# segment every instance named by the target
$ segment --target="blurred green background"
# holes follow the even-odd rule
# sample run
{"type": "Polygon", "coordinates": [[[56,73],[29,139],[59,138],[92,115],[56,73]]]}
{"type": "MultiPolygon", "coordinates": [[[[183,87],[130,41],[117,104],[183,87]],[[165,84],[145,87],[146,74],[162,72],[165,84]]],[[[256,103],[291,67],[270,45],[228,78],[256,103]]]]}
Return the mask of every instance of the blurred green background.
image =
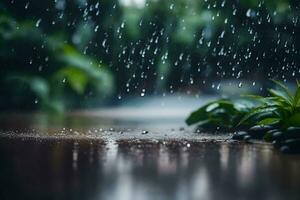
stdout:
{"type": "Polygon", "coordinates": [[[300,32],[299,25],[300,15],[299,8],[300,2],[292,0],[226,0],[222,1],[198,0],[42,0],[8,0],[0,2],[0,110],[32,110],[39,109],[49,111],[62,112],[69,109],[112,104],[125,96],[139,96],[180,92],[191,93],[210,88],[213,82],[220,83],[225,80],[251,80],[254,84],[272,78],[288,81],[296,79],[300,74],[299,65],[300,32]]]}

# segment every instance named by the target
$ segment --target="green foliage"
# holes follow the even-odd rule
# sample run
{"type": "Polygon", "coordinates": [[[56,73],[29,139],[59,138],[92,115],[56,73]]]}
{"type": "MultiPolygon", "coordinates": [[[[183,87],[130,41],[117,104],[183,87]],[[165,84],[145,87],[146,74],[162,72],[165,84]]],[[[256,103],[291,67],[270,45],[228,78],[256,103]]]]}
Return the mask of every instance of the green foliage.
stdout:
{"type": "Polygon", "coordinates": [[[232,129],[236,126],[238,121],[249,111],[249,109],[247,105],[243,106],[241,106],[242,104],[238,101],[234,102],[227,99],[222,99],[220,100],[214,101],[207,104],[200,108],[194,112],[187,118],[186,122],[189,126],[190,125],[198,123],[201,128],[210,129],[214,129],[218,127],[226,130],[230,130],[232,129]]]}
{"type": "Polygon", "coordinates": [[[300,100],[299,96],[300,90],[300,85],[297,80],[297,85],[296,90],[294,95],[285,85],[279,82],[275,81],[273,82],[279,87],[276,89],[268,89],[269,97],[255,96],[248,96],[252,99],[261,103],[262,104],[254,108],[242,118],[238,125],[242,125],[249,121],[258,125],[272,125],[276,124],[278,126],[283,129],[287,129],[289,127],[300,127],[300,100]]]}
{"type": "Polygon", "coordinates": [[[300,92],[300,85],[297,80],[296,90],[294,94],[283,84],[277,81],[273,81],[277,87],[276,89],[268,89],[269,96],[265,97],[256,95],[245,95],[243,99],[247,100],[241,104],[244,106],[237,106],[237,102],[233,100],[225,100],[223,99],[211,102],[203,106],[191,114],[186,120],[187,125],[197,124],[199,128],[209,131],[218,130],[223,131],[236,131],[231,138],[235,140],[244,140],[249,143],[253,139],[262,139],[268,142],[272,142],[274,146],[284,153],[300,153],[300,100],[299,96],[300,92]]]}
{"type": "Polygon", "coordinates": [[[277,89],[268,89],[269,96],[265,97],[256,95],[244,95],[243,101],[239,100],[238,101],[223,99],[211,102],[203,106],[189,116],[186,121],[187,125],[198,124],[200,128],[205,128],[210,127],[214,128],[218,127],[224,130],[240,130],[247,129],[256,125],[265,126],[270,125],[280,129],[284,130],[290,127],[300,127],[300,85],[298,81],[296,90],[294,95],[285,85],[279,82],[275,81],[273,82],[277,85],[277,89]]]}
{"type": "Polygon", "coordinates": [[[20,108],[35,108],[49,111],[62,112],[67,108],[78,107],[81,101],[85,99],[89,96],[105,98],[111,95],[114,91],[112,74],[105,65],[90,56],[84,55],[77,50],[76,47],[65,42],[66,36],[57,32],[50,35],[44,34],[42,29],[38,28],[33,22],[23,21],[17,21],[7,15],[0,14],[0,42],[2,46],[0,48],[0,60],[3,65],[1,71],[0,77],[1,89],[0,106],[20,108]],[[13,49],[12,53],[2,48],[13,49]],[[40,62],[43,58],[46,61],[40,62]]]}
{"type": "Polygon", "coordinates": [[[195,89],[204,81],[209,84],[213,79],[222,80],[234,78],[237,72],[243,71],[243,78],[249,77],[259,69],[258,82],[267,78],[276,76],[279,70],[286,79],[292,76],[289,70],[282,70],[282,61],[287,61],[296,65],[300,62],[295,50],[299,49],[300,38],[297,32],[299,13],[298,2],[286,0],[268,0],[264,1],[254,0],[228,1],[200,1],[182,0],[146,1],[144,6],[142,2],[111,0],[86,0],[68,1],[38,0],[0,1],[0,61],[1,65],[0,78],[0,109],[42,109],[55,101],[56,108],[84,106],[85,100],[95,96],[107,97],[114,92],[123,95],[126,84],[130,83],[130,93],[136,94],[145,88],[149,93],[159,91],[166,92],[171,86],[174,92],[188,88],[195,89]],[[38,94],[40,90],[32,89],[30,82],[36,84],[36,78],[41,79],[47,85],[44,94],[38,94]],[[8,77],[23,76],[29,79],[25,82],[12,83],[8,77]],[[35,98],[39,99],[39,104],[34,103],[35,98]],[[189,78],[193,78],[193,84],[190,84],[189,78]],[[250,8],[250,16],[246,15],[250,8]],[[253,69],[253,65],[260,68],[253,69]],[[12,88],[11,84],[18,85],[12,88]]]}
{"type": "Polygon", "coordinates": [[[70,46],[64,46],[64,53],[58,57],[63,63],[68,65],[57,72],[57,77],[65,77],[69,82],[70,87],[79,94],[83,94],[88,85],[92,86],[95,90],[95,92],[104,96],[108,96],[112,94],[114,90],[113,85],[113,79],[110,72],[107,67],[94,59],[82,55],[78,53],[75,49],[70,46]]]}

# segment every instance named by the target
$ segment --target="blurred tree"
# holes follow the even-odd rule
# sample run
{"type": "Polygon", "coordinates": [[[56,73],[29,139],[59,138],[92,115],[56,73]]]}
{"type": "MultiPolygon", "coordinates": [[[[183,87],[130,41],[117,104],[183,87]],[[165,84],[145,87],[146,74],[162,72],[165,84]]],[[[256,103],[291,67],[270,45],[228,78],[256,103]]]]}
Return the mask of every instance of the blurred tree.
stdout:
{"type": "MultiPolygon", "coordinates": [[[[113,78],[111,73],[105,65],[89,56],[79,53],[80,49],[70,42],[70,36],[66,30],[62,30],[57,27],[55,32],[46,26],[41,26],[44,21],[50,20],[50,16],[46,15],[36,21],[32,21],[35,17],[32,13],[28,16],[20,11],[20,13],[14,9],[20,8],[9,5],[13,8],[10,13],[6,8],[4,13],[0,15],[0,40],[1,44],[0,53],[0,60],[2,64],[1,71],[1,88],[0,105],[2,109],[27,109],[38,108],[57,111],[62,111],[66,108],[79,107],[85,105],[86,99],[92,97],[106,97],[110,95],[114,92],[113,78]],[[12,13],[17,13],[15,18],[11,17],[12,13]],[[23,15],[23,20],[17,15],[23,15]]],[[[38,10],[32,2],[31,6],[38,10]]],[[[29,7],[29,6],[29,2],[24,5],[29,7]]]]}
{"type": "Polygon", "coordinates": [[[108,96],[114,93],[123,95],[130,94],[180,90],[181,88],[196,89],[203,86],[207,87],[210,82],[228,79],[262,81],[268,78],[286,79],[299,77],[300,72],[298,68],[300,62],[299,51],[300,44],[299,15],[299,1],[281,0],[277,1],[267,0],[243,0],[239,1],[227,0],[220,1],[160,0],[119,0],[75,0],[46,0],[42,3],[37,0],[11,0],[0,3],[0,32],[1,92],[0,103],[3,108],[15,108],[54,107],[58,111],[65,105],[72,107],[84,106],[91,97],[108,96]]]}

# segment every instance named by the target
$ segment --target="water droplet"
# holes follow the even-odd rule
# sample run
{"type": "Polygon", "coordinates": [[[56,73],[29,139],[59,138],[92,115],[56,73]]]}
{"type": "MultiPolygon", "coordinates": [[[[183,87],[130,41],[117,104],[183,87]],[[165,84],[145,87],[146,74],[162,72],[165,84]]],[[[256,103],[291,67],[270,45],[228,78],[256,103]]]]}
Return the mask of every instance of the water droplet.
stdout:
{"type": "Polygon", "coordinates": [[[248,17],[251,17],[252,10],[250,9],[248,9],[246,13],[247,18],[248,17]]]}
{"type": "Polygon", "coordinates": [[[29,2],[27,2],[25,6],[25,9],[28,9],[29,5],[29,2]]]}
{"type": "Polygon", "coordinates": [[[224,38],[225,31],[222,31],[221,36],[220,34],[220,38],[224,38]]]}
{"type": "Polygon", "coordinates": [[[144,97],[145,95],[145,89],[142,89],[142,91],[140,95],[142,96],[140,97],[144,97]]]}
{"type": "Polygon", "coordinates": [[[98,32],[99,26],[100,25],[97,25],[94,30],[94,32],[98,32]]]}
{"type": "Polygon", "coordinates": [[[39,27],[42,20],[43,19],[38,19],[35,25],[37,27],[39,27]]]}
{"type": "Polygon", "coordinates": [[[235,16],[237,11],[237,9],[234,9],[233,12],[234,17],[235,16]]]}
{"type": "Polygon", "coordinates": [[[243,84],[242,83],[241,81],[238,85],[239,88],[241,88],[243,84]]]}
{"type": "Polygon", "coordinates": [[[120,27],[123,28],[124,28],[125,24],[126,23],[122,22],[120,27]]]}

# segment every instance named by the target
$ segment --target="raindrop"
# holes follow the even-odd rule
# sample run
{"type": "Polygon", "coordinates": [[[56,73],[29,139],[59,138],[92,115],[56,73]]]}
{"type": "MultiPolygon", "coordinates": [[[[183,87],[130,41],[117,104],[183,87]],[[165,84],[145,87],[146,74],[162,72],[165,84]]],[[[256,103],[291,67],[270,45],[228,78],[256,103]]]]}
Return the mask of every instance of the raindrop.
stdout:
{"type": "Polygon", "coordinates": [[[233,15],[235,16],[237,11],[235,8],[233,11],[233,15]]]}
{"type": "Polygon", "coordinates": [[[239,88],[242,88],[242,83],[241,81],[238,85],[239,88]]]}
{"type": "Polygon", "coordinates": [[[222,31],[221,36],[220,34],[220,38],[224,38],[225,31],[222,31]]]}
{"type": "Polygon", "coordinates": [[[251,14],[252,10],[250,9],[248,9],[246,13],[247,18],[248,17],[251,17],[251,14]]]}
{"type": "Polygon", "coordinates": [[[194,81],[192,77],[190,77],[190,84],[193,85],[194,83],[194,81]]]}
{"type": "Polygon", "coordinates": [[[183,53],[181,53],[179,57],[180,62],[183,58],[183,53]]]}
{"type": "Polygon", "coordinates": [[[99,25],[97,25],[94,30],[96,33],[98,31],[99,27],[99,25]]]}
{"type": "Polygon", "coordinates": [[[142,96],[140,97],[144,97],[145,95],[145,89],[142,89],[142,91],[140,95],[142,96]]]}
{"type": "Polygon", "coordinates": [[[120,27],[123,28],[124,28],[125,24],[123,21],[120,27]]]}
{"type": "Polygon", "coordinates": [[[199,44],[202,45],[203,43],[203,37],[201,37],[199,41],[199,44]]]}
{"type": "Polygon", "coordinates": [[[224,7],[226,2],[225,0],[224,0],[221,5],[221,7],[224,7]]]}
{"type": "Polygon", "coordinates": [[[105,47],[106,47],[106,41],[108,40],[104,39],[102,43],[102,46],[105,47]]]}
{"type": "Polygon", "coordinates": [[[27,2],[25,6],[25,9],[28,9],[29,5],[29,2],[27,2]]]}
{"type": "Polygon", "coordinates": [[[98,9],[99,7],[99,3],[98,1],[95,5],[95,8],[98,9]]]}
{"type": "Polygon", "coordinates": [[[42,19],[38,19],[35,25],[37,27],[39,27],[40,23],[41,23],[42,19]]]}

